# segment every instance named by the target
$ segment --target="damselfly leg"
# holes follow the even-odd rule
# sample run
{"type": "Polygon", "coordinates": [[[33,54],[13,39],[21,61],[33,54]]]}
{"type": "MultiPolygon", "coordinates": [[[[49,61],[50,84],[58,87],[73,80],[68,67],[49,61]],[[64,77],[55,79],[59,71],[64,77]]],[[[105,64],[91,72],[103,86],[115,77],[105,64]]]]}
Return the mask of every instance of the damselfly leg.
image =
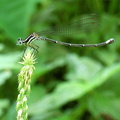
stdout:
{"type": "Polygon", "coordinates": [[[25,46],[24,49],[22,57],[23,57],[27,48],[27,46],[25,46]]]}
{"type": "Polygon", "coordinates": [[[33,53],[32,54],[35,52],[38,53],[39,51],[38,50],[39,48],[40,47],[34,44],[29,44],[27,45],[31,48],[29,49],[33,49],[33,53]]]}
{"type": "Polygon", "coordinates": [[[40,52],[38,50],[39,48],[40,47],[34,44],[24,44],[24,49],[22,57],[24,56],[27,50],[28,49],[33,50],[32,53],[33,55],[36,51],[36,53],[40,52]]]}

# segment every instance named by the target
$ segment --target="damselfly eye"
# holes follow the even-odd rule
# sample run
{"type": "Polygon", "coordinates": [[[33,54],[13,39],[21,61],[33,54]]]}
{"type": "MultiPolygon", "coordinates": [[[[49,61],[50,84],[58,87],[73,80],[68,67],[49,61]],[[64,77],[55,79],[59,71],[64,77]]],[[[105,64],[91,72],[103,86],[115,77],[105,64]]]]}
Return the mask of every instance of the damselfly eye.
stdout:
{"type": "Polygon", "coordinates": [[[17,46],[18,45],[22,45],[23,43],[21,38],[18,38],[17,46]]]}

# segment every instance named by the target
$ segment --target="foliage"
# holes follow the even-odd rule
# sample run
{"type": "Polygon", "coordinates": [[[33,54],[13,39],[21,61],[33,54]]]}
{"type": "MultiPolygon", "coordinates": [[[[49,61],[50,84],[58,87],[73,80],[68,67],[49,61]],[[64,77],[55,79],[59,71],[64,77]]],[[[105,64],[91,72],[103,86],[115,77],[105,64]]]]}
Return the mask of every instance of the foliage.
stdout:
{"type": "Polygon", "coordinates": [[[120,24],[119,19],[120,12],[119,4],[119,0],[105,0],[107,1],[99,0],[60,0],[62,1],[54,0],[5,0],[0,1],[0,53],[0,94],[0,120],[16,120],[16,100],[18,92],[17,89],[18,85],[17,76],[21,67],[18,63],[21,59],[23,48],[15,45],[19,36],[24,38],[31,33],[35,31],[41,31],[47,28],[49,28],[55,25],[59,25],[68,21],[71,21],[83,14],[96,13],[99,17],[101,21],[99,28],[95,31],[88,33],[82,33],[77,36],[64,37],[60,36],[50,36],[54,39],[69,42],[75,43],[79,43],[81,39],[86,43],[89,42],[93,42],[97,43],[105,41],[111,38],[115,39],[114,43],[110,45],[102,47],[90,48],[82,48],[68,47],[42,41],[38,41],[39,47],[39,54],[36,54],[37,59],[36,68],[35,72],[32,78],[31,91],[29,99],[29,120],[108,120],[112,119],[119,120],[120,116],[119,112],[120,110],[120,105],[119,103],[120,99],[119,95],[120,73],[119,75],[120,70],[119,53],[120,49],[119,44],[120,33],[119,24],[120,24]]]}

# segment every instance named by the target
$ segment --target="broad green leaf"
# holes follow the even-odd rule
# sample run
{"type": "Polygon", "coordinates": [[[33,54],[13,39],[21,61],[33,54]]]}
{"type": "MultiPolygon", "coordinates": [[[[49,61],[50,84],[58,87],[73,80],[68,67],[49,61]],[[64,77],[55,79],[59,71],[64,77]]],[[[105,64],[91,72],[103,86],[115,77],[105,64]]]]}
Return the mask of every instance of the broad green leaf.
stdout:
{"type": "Polygon", "coordinates": [[[84,81],[88,81],[92,80],[93,76],[94,76],[102,69],[102,65],[99,63],[87,57],[81,57],[81,58],[75,54],[69,54],[66,59],[67,63],[68,72],[65,76],[66,79],[72,81],[79,81],[83,80],[84,81]]]}
{"type": "Polygon", "coordinates": [[[49,94],[42,98],[41,100],[30,106],[29,113],[31,115],[44,114],[48,112],[49,111],[54,110],[71,101],[79,99],[81,97],[97,87],[101,85],[111,77],[115,73],[120,71],[120,64],[116,64],[118,65],[109,66],[111,67],[107,68],[100,73],[98,74],[94,77],[93,77],[92,81],[91,81],[87,83],[83,84],[79,82],[68,82],[62,83],[57,86],[55,90],[52,94],[49,94]]]}
{"type": "Polygon", "coordinates": [[[18,61],[20,58],[20,53],[16,53],[10,54],[11,53],[8,54],[0,55],[0,70],[7,69],[15,69],[19,66],[18,61]],[[16,67],[16,62],[18,64],[16,67]]]}
{"type": "Polygon", "coordinates": [[[13,1],[9,0],[1,0],[0,3],[0,26],[6,33],[9,37],[15,40],[17,38],[21,35],[21,37],[26,34],[29,28],[30,18],[35,8],[35,5],[36,1],[34,0],[11,0],[13,1]]]}

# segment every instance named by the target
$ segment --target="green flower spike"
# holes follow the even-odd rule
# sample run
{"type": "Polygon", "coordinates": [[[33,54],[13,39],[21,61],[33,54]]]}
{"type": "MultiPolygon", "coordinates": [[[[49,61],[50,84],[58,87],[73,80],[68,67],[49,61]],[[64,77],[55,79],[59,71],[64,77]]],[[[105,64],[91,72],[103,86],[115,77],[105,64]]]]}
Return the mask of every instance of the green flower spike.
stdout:
{"type": "Polygon", "coordinates": [[[31,51],[26,51],[28,52],[24,55],[23,60],[24,61],[19,63],[24,65],[23,66],[18,76],[18,81],[19,83],[18,88],[19,94],[17,98],[17,103],[16,107],[17,111],[17,120],[27,120],[28,114],[28,109],[27,100],[30,93],[30,85],[31,79],[33,72],[34,68],[35,69],[34,65],[35,63],[35,59],[36,61],[34,54],[31,54],[31,51]]]}

